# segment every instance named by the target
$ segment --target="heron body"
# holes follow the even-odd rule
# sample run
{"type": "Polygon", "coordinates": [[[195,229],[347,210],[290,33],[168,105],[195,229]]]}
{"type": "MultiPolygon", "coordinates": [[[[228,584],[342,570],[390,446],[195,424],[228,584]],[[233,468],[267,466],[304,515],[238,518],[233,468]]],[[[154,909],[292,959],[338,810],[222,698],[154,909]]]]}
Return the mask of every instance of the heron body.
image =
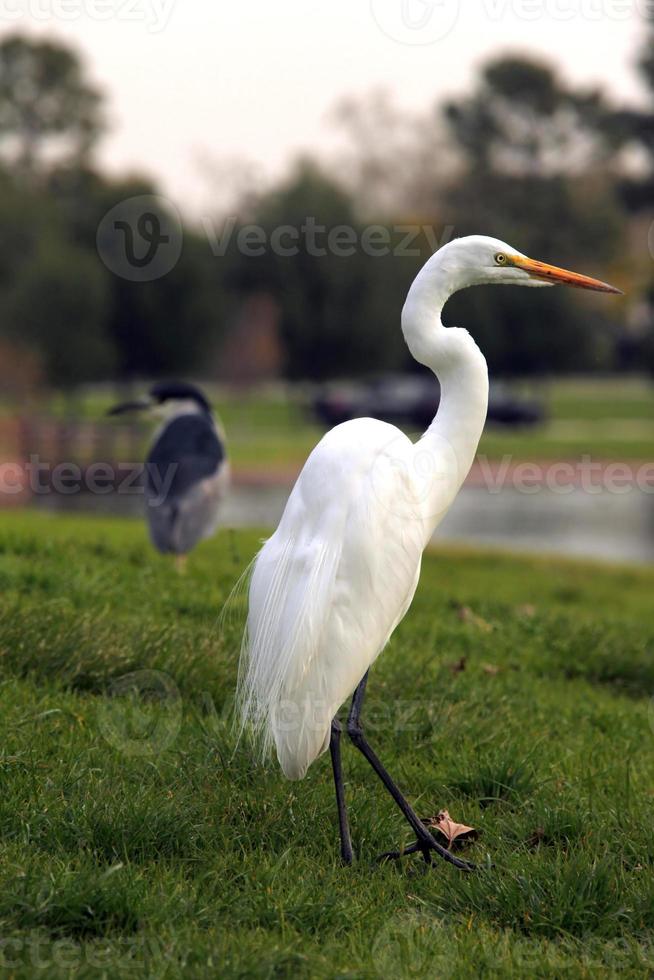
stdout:
{"type": "Polygon", "coordinates": [[[310,455],[290,495],[279,526],[258,554],[251,578],[247,629],[244,641],[240,679],[242,721],[262,734],[265,746],[274,745],[281,768],[289,779],[303,778],[310,764],[331,744],[344,860],[351,858],[338,746],[339,725],[333,721],[340,706],[356,690],[347,730],[394,797],[417,834],[419,848],[442,850],[425,830],[363,737],[359,717],[367,673],[409,608],[419,580],[422,553],[437,526],[453,502],[471,466],[484,425],[488,402],[488,374],[484,357],[467,330],[443,327],[440,311],[453,291],[478,283],[509,282],[525,285],[545,285],[560,281],[588,288],[617,291],[603,283],[534,262],[497,239],[475,236],[448,243],[430,258],[411,286],[401,315],[403,334],[413,357],[436,373],[442,390],[438,413],[425,434],[414,444],[394,426],[369,418],[346,422],[327,433],[310,455]]]}
{"type": "Polygon", "coordinates": [[[160,552],[186,555],[201,540],[212,535],[216,528],[219,516],[219,506],[227,488],[228,471],[224,444],[213,417],[205,411],[197,411],[185,407],[164,425],[154,443],[146,461],[145,486],[146,511],[152,542],[160,552]]]}
{"type": "Polygon", "coordinates": [[[166,382],[153,385],[146,399],[117,405],[110,413],[115,414],[149,409],[165,418],[156,434],[145,464],[145,494],[146,514],[152,543],[161,553],[171,553],[182,558],[201,540],[214,534],[219,516],[219,506],[229,484],[229,472],[224,435],[203,393],[195,386],[182,382],[166,382]]]}

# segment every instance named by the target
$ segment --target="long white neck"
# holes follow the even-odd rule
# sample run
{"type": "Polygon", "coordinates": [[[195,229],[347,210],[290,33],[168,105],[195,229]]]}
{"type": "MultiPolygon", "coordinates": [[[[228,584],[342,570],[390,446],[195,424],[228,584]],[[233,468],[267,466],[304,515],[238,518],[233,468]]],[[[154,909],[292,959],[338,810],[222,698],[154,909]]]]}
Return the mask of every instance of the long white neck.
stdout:
{"type": "Polygon", "coordinates": [[[445,328],[441,320],[442,310],[447,300],[457,288],[439,265],[439,253],[436,253],[419,274],[409,291],[402,313],[402,328],[406,342],[413,357],[433,371],[440,383],[441,395],[438,411],[433,421],[416,446],[416,453],[437,461],[432,484],[425,493],[425,517],[430,533],[453,501],[472,464],[484,426],[488,405],[488,372],[485,358],[468,332],[459,328],[445,328]]]}

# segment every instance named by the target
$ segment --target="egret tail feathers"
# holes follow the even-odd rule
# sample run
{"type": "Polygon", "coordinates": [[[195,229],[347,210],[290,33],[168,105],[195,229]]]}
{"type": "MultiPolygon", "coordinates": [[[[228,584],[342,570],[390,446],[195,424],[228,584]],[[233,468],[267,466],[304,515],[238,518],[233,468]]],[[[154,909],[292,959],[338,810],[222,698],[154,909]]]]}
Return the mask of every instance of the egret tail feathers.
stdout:
{"type": "Polygon", "coordinates": [[[324,635],[340,558],[340,549],[315,540],[309,543],[291,538],[277,547],[272,538],[263,548],[257,557],[250,584],[250,609],[242,646],[237,699],[240,711],[241,730],[250,729],[259,742],[264,756],[275,746],[281,767],[288,778],[301,779],[310,764],[328,745],[332,706],[327,696],[324,671],[312,669],[324,635]]]}

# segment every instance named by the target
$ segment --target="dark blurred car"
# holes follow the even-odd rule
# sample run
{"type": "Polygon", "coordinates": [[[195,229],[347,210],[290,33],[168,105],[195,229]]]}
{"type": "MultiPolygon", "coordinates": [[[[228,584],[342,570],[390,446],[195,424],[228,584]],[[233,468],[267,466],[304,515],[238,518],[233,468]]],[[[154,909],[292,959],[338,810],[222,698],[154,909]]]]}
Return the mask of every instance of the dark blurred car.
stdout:
{"type": "MultiPolygon", "coordinates": [[[[326,387],[313,401],[313,410],[319,421],[330,427],[351,419],[361,417],[372,417],[414,429],[426,429],[431,422],[438,408],[440,394],[437,381],[433,378],[422,378],[409,375],[386,377],[366,384],[352,383],[335,383],[326,387]]],[[[539,402],[512,394],[504,385],[494,384],[490,388],[488,419],[489,423],[505,426],[529,426],[541,423],[545,420],[545,409],[539,402]]]]}

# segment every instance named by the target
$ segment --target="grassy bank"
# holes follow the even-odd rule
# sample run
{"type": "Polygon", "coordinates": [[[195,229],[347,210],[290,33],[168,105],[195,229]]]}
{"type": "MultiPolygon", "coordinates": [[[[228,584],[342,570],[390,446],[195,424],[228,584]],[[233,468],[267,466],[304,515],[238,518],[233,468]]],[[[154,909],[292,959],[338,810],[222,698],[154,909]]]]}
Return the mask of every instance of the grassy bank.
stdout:
{"type": "Polygon", "coordinates": [[[471,877],[439,864],[428,870],[412,857],[401,867],[376,865],[375,855],[412,838],[362,758],[347,745],[344,760],[357,862],[351,869],[340,868],[328,759],[319,760],[301,784],[283,782],[274,766],[254,766],[246,746],[235,747],[229,711],[237,670],[238,609],[221,627],[217,617],[232,584],[256,549],[256,534],[222,535],[197,551],[184,578],[148,550],[140,523],[0,514],[0,729],[0,974],[12,976],[257,977],[575,977],[644,976],[654,970],[654,834],[652,830],[654,645],[654,571],[440,550],[428,556],[414,607],[370,677],[368,713],[369,738],[422,815],[447,807],[454,818],[480,828],[481,838],[466,853],[483,867],[471,877]]]}
{"type": "MultiPolygon", "coordinates": [[[[478,451],[494,460],[509,454],[517,460],[577,459],[588,453],[595,459],[616,460],[654,460],[654,385],[643,379],[561,379],[539,384],[534,390],[526,389],[544,402],[548,420],[541,426],[524,429],[487,426],[478,451]]],[[[247,466],[268,464],[281,465],[288,463],[299,466],[325,431],[312,420],[310,411],[301,403],[286,399],[258,396],[238,397],[217,391],[216,403],[225,424],[234,461],[247,466]]]]}
{"type": "MultiPolygon", "coordinates": [[[[525,429],[511,429],[487,426],[478,451],[494,460],[508,453],[518,460],[577,459],[586,453],[597,459],[654,460],[654,386],[648,378],[578,378],[543,381],[531,386],[514,386],[516,390],[538,398],[547,409],[547,421],[541,426],[525,429]]],[[[224,388],[207,388],[225,424],[232,461],[243,466],[299,466],[325,431],[312,418],[309,395],[290,390],[238,392],[224,388]]],[[[59,415],[72,411],[80,418],[103,419],[107,409],[118,397],[115,392],[106,390],[81,396],[73,406],[57,396],[41,407],[44,412],[59,415]]]]}

